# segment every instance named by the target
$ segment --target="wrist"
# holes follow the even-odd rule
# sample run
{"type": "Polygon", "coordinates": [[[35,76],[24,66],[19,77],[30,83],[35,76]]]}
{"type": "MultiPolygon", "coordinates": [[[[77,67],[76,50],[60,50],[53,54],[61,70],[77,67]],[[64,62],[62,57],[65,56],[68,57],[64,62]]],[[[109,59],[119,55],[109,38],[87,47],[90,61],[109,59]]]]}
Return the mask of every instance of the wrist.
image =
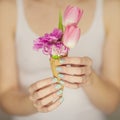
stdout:
{"type": "Polygon", "coordinates": [[[28,112],[29,114],[33,114],[38,112],[34,106],[33,107],[33,102],[30,100],[29,95],[26,95],[24,98],[24,102],[27,106],[28,112]]]}

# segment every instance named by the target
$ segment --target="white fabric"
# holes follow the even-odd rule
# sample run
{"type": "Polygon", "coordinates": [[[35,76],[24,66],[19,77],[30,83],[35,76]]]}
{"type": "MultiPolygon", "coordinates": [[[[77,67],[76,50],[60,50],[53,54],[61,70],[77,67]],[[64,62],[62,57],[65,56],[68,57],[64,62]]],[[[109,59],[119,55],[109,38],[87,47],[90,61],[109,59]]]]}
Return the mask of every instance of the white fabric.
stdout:
{"type": "MultiPolygon", "coordinates": [[[[32,47],[33,47],[33,40],[37,38],[38,37],[31,29],[27,22],[24,14],[23,1],[24,0],[17,0],[18,14],[17,30],[16,35],[16,41],[15,45],[16,49],[16,55],[19,72],[19,81],[22,88],[26,88],[33,83],[44,78],[46,78],[52,76],[51,70],[50,67],[49,60],[48,56],[43,55],[43,53],[34,51],[32,47]]],[[[101,112],[94,106],[92,104],[89,100],[82,88],[78,89],[73,89],[65,88],[64,93],[64,101],[61,105],[60,107],[53,111],[48,113],[39,113],[32,115],[24,117],[16,116],[13,117],[14,120],[103,120],[106,118],[105,117],[102,112],[101,112]]],[[[102,49],[104,42],[105,37],[104,30],[102,14],[103,0],[96,0],[96,10],[93,22],[89,30],[83,35],[82,35],[78,44],[75,48],[70,50],[69,56],[88,56],[92,58],[93,60],[93,67],[99,75],[100,72],[102,59],[102,49]]]]}

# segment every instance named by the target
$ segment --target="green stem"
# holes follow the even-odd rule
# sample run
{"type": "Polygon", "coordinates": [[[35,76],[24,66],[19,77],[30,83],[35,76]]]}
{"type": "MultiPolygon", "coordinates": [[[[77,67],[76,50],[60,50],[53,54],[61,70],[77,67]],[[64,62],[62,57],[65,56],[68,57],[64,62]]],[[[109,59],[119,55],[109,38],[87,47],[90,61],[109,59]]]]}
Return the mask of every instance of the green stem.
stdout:
{"type": "Polygon", "coordinates": [[[63,26],[62,19],[61,10],[59,13],[59,23],[58,27],[61,31],[62,30],[63,33],[63,26]]]}

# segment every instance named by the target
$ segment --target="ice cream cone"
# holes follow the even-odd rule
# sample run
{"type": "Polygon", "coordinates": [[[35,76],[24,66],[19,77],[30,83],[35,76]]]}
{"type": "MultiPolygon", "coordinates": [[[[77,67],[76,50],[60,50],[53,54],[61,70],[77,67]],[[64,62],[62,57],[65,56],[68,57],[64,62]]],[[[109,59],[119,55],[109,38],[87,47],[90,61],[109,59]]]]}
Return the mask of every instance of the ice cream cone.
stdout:
{"type": "Polygon", "coordinates": [[[55,59],[51,57],[50,59],[51,69],[53,74],[53,78],[54,77],[58,78],[59,81],[60,79],[58,77],[58,71],[57,73],[56,68],[59,64],[60,65],[59,59],[55,59]]]}
{"type": "Polygon", "coordinates": [[[56,71],[56,67],[60,65],[60,59],[61,58],[65,57],[66,56],[68,56],[66,55],[64,56],[61,56],[61,57],[57,59],[55,59],[51,57],[50,60],[51,69],[53,74],[53,77],[56,77],[58,81],[58,83],[62,83],[60,82],[61,80],[58,75],[58,72],[56,71]]]}

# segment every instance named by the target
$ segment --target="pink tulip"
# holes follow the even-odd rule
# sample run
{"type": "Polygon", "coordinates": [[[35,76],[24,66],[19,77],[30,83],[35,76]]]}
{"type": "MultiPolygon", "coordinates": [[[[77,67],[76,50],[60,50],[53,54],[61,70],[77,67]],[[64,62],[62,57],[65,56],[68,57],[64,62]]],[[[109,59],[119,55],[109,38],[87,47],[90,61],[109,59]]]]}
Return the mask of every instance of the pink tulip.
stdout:
{"type": "Polygon", "coordinates": [[[83,13],[83,10],[81,10],[77,7],[68,6],[65,11],[64,13],[63,20],[63,24],[64,26],[73,25],[71,24],[77,25],[80,20],[83,13]]]}
{"type": "Polygon", "coordinates": [[[69,26],[67,26],[64,33],[63,38],[63,43],[66,47],[71,48],[72,48],[76,45],[80,38],[80,30],[77,26],[73,25],[69,26]]]}

